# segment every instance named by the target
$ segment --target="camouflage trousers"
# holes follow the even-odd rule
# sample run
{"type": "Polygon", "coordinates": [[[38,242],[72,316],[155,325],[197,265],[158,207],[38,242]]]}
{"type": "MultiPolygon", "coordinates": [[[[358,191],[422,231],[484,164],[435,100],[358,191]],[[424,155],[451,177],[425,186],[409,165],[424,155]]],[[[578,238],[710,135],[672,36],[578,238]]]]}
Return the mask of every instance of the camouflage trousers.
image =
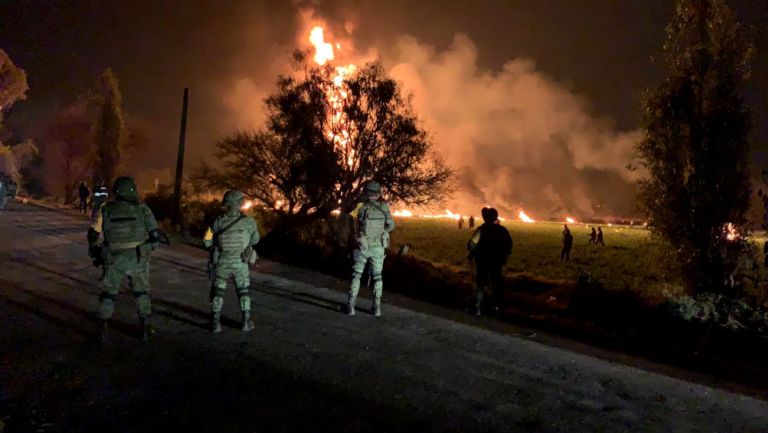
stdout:
{"type": "Polygon", "coordinates": [[[125,252],[111,254],[111,263],[107,266],[104,278],[102,282],[102,291],[100,297],[100,306],[98,312],[98,317],[105,320],[110,319],[114,313],[115,299],[124,278],[127,277],[130,286],[136,301],[139,317],[147,317],[151,315],[151,303],[149,295],[149,256],[138,259],[135,250],[129,250],[125,252]]]}
{"type": "Polygon", "coordinates": [[[230,277],[234,280],[235,287],[239,300],[240,309],[244,312],[250,311],[251,307],[249,266],[238,258],[234,262],[221,261],[216,265],[215,276],[212,288],[211,305],[213,313],[221,312],[224,302],[224,296],[230,277]]]}
{"type": "Polygon", "coordinates": [[[370,262],[370,274],[373,281],[374,300],[378,301],[382,298],[383,287],[382,270],[385,257],[385,249],[381,246],[369,247],[365,250],[355,249],[354,253],[353,275],[350,287],[349,295],[350,299],[356,298],[358,294],[361,282],[361,278],[367,263],[370,262]]]}

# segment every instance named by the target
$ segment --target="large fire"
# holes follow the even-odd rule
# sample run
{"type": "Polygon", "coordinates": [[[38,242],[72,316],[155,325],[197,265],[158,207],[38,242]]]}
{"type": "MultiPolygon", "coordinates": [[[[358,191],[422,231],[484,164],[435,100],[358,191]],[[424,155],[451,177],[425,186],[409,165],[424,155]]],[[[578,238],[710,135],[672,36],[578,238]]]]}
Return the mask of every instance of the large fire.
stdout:
{"type": "MultiPolygon", "coordinates": [[[[327,100],[331,110],[331,121],[325,132],[327,138],[333,142],[335,148],[343,157],[349,169],[354,166],[356,156],[350,142],[351,138],[347,120],[343,113],[344,104],[349,94],[344,80],[357,70],[357,66],[353,64],[345,66],[334,66],[333,86],[325,90],[327,100]]],[[[321,66],[335,59],[333,44],[325,41],[324,29],[320,26],[314,26],[310,32],[309,41],[315,47],[314,61],[321,66]]],[[[337,43],[336,47],[340,50],[341,45],[337,43]]]]}

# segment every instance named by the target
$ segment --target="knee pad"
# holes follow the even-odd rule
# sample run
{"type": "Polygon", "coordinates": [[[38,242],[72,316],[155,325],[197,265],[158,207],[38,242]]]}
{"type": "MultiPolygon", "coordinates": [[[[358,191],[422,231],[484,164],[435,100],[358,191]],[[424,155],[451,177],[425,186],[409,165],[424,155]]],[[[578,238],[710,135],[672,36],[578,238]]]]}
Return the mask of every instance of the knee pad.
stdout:
{"type": "Polygon", "coordinates": [[[213,312],[220,312],[222,309],[224,301],[223,297],[219,296],[214,296],[213,299],[211,303],[212,307],[213,312]]]}
{"type": "Polygon", "coordinates": [[[238,288],[236,289],[238,297],[240,298],[244,297],[248,297],[250,294],[250,288],[248,287],[244,287],[246,288],[238,288]]]}

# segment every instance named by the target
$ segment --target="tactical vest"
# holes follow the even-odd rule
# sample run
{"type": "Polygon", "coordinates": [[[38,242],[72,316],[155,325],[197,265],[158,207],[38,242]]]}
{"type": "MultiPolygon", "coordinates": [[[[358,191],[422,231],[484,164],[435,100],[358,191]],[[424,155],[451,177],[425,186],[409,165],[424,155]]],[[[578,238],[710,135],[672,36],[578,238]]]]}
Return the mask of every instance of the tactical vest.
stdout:
{"type": "MultiPolygon", "coordinates": [[[[247,228],[246,221],[247,218],[243,218],[224,232],[216,236],[215,243],[219,258],[239,258],[245,249],[250,245],[251,233],[247,228]]],[[[227,215],[219,220],[218,228],[220,229],[230,224],[235,219],[240,215],[232,216],[227,215]]]]}
{"type": "Polygon", "coordinates": [[[387,220],[387,215],[384,209],[385,204],[374,204],[367,201],[360,210],[360,220],[361,224],[360,229],[361,231],[360,236],[364,238],[366,244],[371,246],[377,244],[385,247],[389,247],[389,236],[386,230],[387,220]]]}
{"type": "Polygon", "coordinates": [[[147,236],[147,229],[145,224],[144,215],[141,204],[135,202],[121,201],[116,201],[108,204],[103,207],[103,232],[106,243],[112,251],[132,249],[144,243],[147,236]]]}

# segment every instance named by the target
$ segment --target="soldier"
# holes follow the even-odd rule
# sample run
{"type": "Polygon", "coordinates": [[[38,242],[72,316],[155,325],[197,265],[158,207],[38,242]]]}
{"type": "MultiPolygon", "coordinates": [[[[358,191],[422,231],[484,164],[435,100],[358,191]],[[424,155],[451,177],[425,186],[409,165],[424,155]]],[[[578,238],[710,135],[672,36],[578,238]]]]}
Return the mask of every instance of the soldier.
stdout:
{"type": "Polygon", "coordinates": [[[570,254],[573,244],[573,236],[568,228],[567,224],[564,224],[562,243],[563,246],[561,252],[560,260],[567,262],[569,261],[570,254]]]}
{"type": "Polygon", "coordinates": [[[107,202],[109,194],[107,189],[102,180],[96,182],[96,186],[94,189],[92,201],[92,218],[96,218],[102,205],[107,202]]]}
{"type": "Polygon", "coordinates": [[[149,318],[151,314],[151,304],[149,294],[149,273],[150,253],[160,244],[160,236],[154,216],[147,205],[139,201],[136,185],[131,177],[120,177],[115,181],[113,189],[116,198],[100,207],[96,220],[88,232],[89,255],[96,260],[101,260],[105,268],[102,280],[102,287],[98,317],[102,322],[101,340],[105,340],[109,321],[114,311],[115,299],[124,277],[127,277],[135,298],[144,341],[149,338],[152,331],[149,325],[149,318]],[[101,234],[105,239],[100,247],[98,241],[101,234]]]}
{"type": "Polygon", "coordinates": [[[598,227],[597,232],[597,237],[595,243],[595,244],[599,244],[603,246],[606,246],[604,242],[602,227],[598,227]]]}
{"type": "Polygon", "coordinates": [[[472,214],[469,218],[468,223],[468,227],[470,230],[474,229],[475,225],[475,219],[473,215],[472,214]]]}
{"type": "Polygon", "coordinates": [[[477,290],[475,310],[475,315],[480,317],[485,287],[490,283],[493,290],[494,301],[496,310],[501,305],[503,284],[502,268],[511,252],[513,243],[508,230],[502,225],[497,223],[498,213],[497,209],[487,207],[482,209],[481,213],[484,223],[476,229],[467,246],[469,251],[468,260],[474,260],[476,265],[476,278],[477,290]]]}
{"type": "Polygon", "coordinates": [[[86,215],[88,206],[88,199],[90,195],[90,191],[87,186],[86,182],[82,181],[78,189],[79,199],[79,211],[86,215]]]}
{"type": "Polygon", "coordinates": [[[223,196],[223,203],[227,211],[215,219],[213,223],[206,233],[203,240],[205,247],[210,249],[213,283],[211,300],[212,322],[211,326],[214,333],[218,333],[222,331],[220,320],[224,301],[224,296],[229,278],[233,277],[242,316],[242,332],[248,332],[254,328],[254,324],[250,318],[251,307],[249,266],[254,264],[257,258],[254,246],[260,241],[257,223],[253,218],[241,212],[245,197],[240,191],[230,190],[223,196]]]}
{"type": "Polygon", "coordinates": [[[352,214],[356,219],[356,235],[357,246],[353,254],[354,258],[353,275],[348,296],[347,315],[355,315],[355,305],[360,286],[360,281],[366,265],[370,261],[370,267],[369,271],[373,280],[374,299],[373,300],[372,311],[375,317],[381,316],[381,299],[383,288],[382,271],[385,255],[385,251],[389,246],[389,239],[390,233],[395,227],[395,223],[392,217],[387,203],[381,200],[381,187],[378,182],[372,181],[365,186],[365,200],[357,205],[352,214]]]}

